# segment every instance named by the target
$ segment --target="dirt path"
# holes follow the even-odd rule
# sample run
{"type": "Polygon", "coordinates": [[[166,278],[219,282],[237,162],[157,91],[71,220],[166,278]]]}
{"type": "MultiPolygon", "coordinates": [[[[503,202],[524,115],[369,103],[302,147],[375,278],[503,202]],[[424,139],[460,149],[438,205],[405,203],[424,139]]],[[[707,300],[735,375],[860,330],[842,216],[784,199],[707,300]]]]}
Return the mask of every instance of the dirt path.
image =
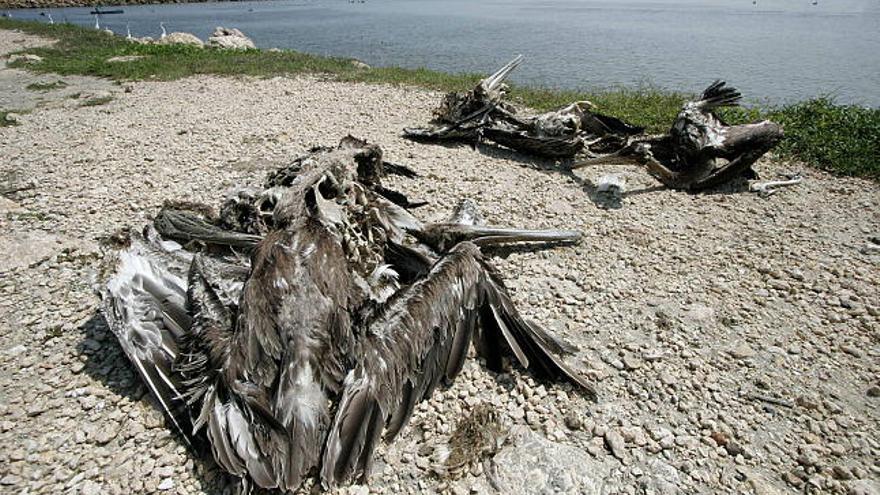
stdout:
{"type": "MultiPolygon", "coordinates": [[[[430,447],[442,443],[463,412],[482,402],[494,405],[510,425],[524,425],[550,440],[528,445],[562,444],[556,470],[533,449],[520,466],[513,446],[486,464],[497,484],[513,471],[530,474],[517,491],[629,493],[785,493],[789,492],[880,493],[880,245],[880,187],[874,182],[834,177],[792,164],[758,164],[766,179],[788,170],[803,170],[806,181],[767,199],[736,188],[699,196],[661,189],[642,169],[622,166],[596,167],[572,176],[501,149],[420,145],[399,138],[402,127],[425,122],[440,95],[417,89],[329,82],[311,78],[254,80],[201,77],[166,83],[135,83],[124,89],[98,79],[38,76],[0,67],[0,109],[25,110],[16,126],[0,127],[0,182],[35,186],[0,200],[0,438],[0,487],[13,493],[222,493],[232,490],[209,463],[197,460],[165,425],[96,311],[99,300],[92,294],[103,250],[98,240],[123,226],[141,227],[167,198],[211,202],[232,184],[261,180],[267,171],[314,145],[332,145],[348,132],[381,145],[389,159],[415,167],[424,177],[393,184],[411,197],[431,200],[417,215],[424,220],[444,216],[460,198],[475,198],[491,224],[526,227],[579,229],[586,235],[581,245],[540,252],[512,252],[496,259],[524,313],[581,346],[573,363],[594,377],[601,400],[590,404],[570,388],[537,383],[517,371],[494,377],[474,361],[452,388],[424,403],[399,439],[380,453],[370,485],[376,493],[426,492],[491,493],[488,470],[477,466],[461,480],[448,480],[428,474],[430,447]],[[624,175],[628,191],[621,209],[607,210],[595,205],[592,184],[605,172],[624,175]],[[108,102],[90,107],[66,95],[84,91],[111,91],[108,102]],[[26,85],[61,80],[69,86],[33,95],[26,85]]],[[[0,30],[0,53],[42,40],[0,30]]]]}

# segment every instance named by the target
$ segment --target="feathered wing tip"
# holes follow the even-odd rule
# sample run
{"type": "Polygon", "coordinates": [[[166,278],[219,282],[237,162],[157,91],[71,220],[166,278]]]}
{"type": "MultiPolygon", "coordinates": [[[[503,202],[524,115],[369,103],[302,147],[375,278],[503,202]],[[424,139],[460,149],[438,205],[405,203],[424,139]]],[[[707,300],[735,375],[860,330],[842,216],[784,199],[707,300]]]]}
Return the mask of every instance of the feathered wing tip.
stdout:
{"type": "Polygon", "coordinates": [[[523,318],[515,308],[498,273],[487,262],[481,261],[488,276],[484,288],[486,301],[480,314],[480,325],[481,331],[478,336],[477,351],[486,358],[488,363],[501,363],[497,343],[504,342],[509,348],[523,367],[546,378],[567,380],[582,388],[590,399],[596,400],[597,396],[596,391],[584,377],[565,363],[563,356],[577,352],[576,347],[561,340],[550,334],[538,325],[523,318]]]}
{"type": "Polygon", "coordinates": [[[511,350],[523,366],[547,377],[569,379],[595,395],[588,383],[562,360],[562,355],[576,350],[525,320],[517,312],[500,279],[483,259],[477,246],[469,242],[462,242],[448,252],[424,277],[398,293],[384,313],[370,323],[370,330],[357,366],[345,379],[343,394],[328,436],[321,473],[322,483],[327,489],[356,477],[368,475],[374,448],[384,429],[388,438],[392,438],[403,428],[417,403],[430,396],[439,383],[450,384],[461,370],[478,325],[484,328],[478,340],[491,359],[498,358],[507,349],[511,350]]]}
{"type": "Polygon", "coordinates": [[[181,378],[174,369],[174,363],[178,355],[178,343],[190,329],[191,320],[186,310],[187,282],[156,254],[156,250],[150,246],[139,236],[133,234],[130,246],[119,254],[117,271],[108,282],[102,294],[102,310],[111,330],[117,338],[122,348],[169,419],[188,442],[192,439],[192,431],[181,378]]]}
{"type": "Polygon", "coordinates": [[[725,82],[721,80],[716,80],[705,89],[698,104],[701,108],[709,109],[728,106],[737,106],[742,98],[741,92],[732,87],[726,86],[725,82]]]}

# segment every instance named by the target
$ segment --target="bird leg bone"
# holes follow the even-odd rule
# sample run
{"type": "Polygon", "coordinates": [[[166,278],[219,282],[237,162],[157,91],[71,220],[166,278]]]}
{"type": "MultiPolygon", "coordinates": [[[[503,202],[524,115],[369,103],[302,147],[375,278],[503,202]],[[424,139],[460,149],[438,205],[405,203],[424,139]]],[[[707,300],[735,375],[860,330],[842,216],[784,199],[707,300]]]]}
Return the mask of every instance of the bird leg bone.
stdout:
{"type": "Polygon", "coordinates": [[[762,183],[754,183],[750,185],[750,191],[756,192],[763,197],[768,197],[776,193],[780,188],[801,183],[804,179],[798,175],[788,180],[769,181],[762,183]]]}

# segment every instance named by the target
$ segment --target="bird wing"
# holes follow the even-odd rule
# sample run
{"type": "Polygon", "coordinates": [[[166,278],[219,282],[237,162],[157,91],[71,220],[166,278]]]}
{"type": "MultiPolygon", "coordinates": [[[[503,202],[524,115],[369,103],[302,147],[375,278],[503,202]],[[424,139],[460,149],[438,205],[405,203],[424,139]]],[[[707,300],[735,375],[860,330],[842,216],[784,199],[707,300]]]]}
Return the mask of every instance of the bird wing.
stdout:
{"type": "Polygon", "coordinates": [[[565,377],[589,389],[589,385],[562,361],[560,354],[571,349],[520,317],[498,276],[487,264],[474,244],[465,241],[454,248],[432,268],[426,277],[396,294],[384,312],[371,322],[360,349],[358,364],[346,377],[342,396],[325,447],[321,476],[325,486],[331,487],[355,477],[368,475],[373,451],[383,430],[392,438],[406,423],[417,403],[429,396],[440,382],[450,384],[461,370],[478,323],[483,327],[480,338],[483,347],[496,354],[509,348],[523,366],[553,377],[565,377]]]}
{"type": "Polygon", "coordinates": [[[174,370],[174,363],[178,355],[179,340],[189,331],[191,320],[186,310],[186,297],[187,285],[180,267],[171,256],[161,254],[160,248],[150,245],[140,235],[131,235],[131,245],[119,254],[117,270],[113,277],[108,281],[102,294],[102,312],[122,348],[176,429],[189,441],[192,434],[181,378],[174,370]]]}
{"type": "Polygon", "coordinates": [[[742,96],[735,88],[727,86],[725,82],[720,80],[716,80],[705,89],[702,94],[700,100],[696,102],[697,106],[703,109],[708,110],[721,107],[738,105],[742,96]]]}

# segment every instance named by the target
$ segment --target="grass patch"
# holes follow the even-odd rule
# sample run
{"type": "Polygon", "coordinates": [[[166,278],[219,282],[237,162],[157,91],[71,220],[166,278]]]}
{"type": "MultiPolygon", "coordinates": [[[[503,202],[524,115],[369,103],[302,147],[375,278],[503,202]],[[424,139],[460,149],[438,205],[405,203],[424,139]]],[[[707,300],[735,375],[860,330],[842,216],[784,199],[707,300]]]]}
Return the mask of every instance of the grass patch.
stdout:
{"type": "Polygon", "coordinates": [[[59,80],[54,82],[42,83],[38,82],[27,85],[26,89],[33,91],[37,91],[44,92],[52,90],[65,88],[69,85],[63,81],[59,80]]]}
{"type": "Polygon", "coordinates": [[[843,174],[880,179],[880,109],[837,105],[829,98],[822,97],[815,99],[787,106],[768,112],[768,117],[785,125],[786,137],[778,148],[780,154],[796,157],[821,168],[843,174]]]}
{"type": "MultiPolygon", "coordinates": [[[[43,73],[90,75],[121,81],[138,80],[172,80],[197,74],[267,77],[302,74],[323,74],[341,81],[409,85],[441,91],[459,91],[469,89],[484,75],[472,74],[452,74],[424,69],[408,69],[396,67],[366,68],[357,66],[352,59],[316,56],[290,50],[274,51],[260,50],[226,51],[179,45],[141,45],[96,30],[61,24],[52,25],[0,18],[0,29],[15,29],[60,40],[54,46],[26,50],[44,58],[42,62],[18,65],[43,73]],[[109,57],[136,55],[145,57],[123,63],[107,63],[109,57]]],[[[880,179],[880,110],[838,105],[827,97],[780,107],[727,109],[722,116],[732,124],[767,118],[775,120],[785,125],[786,138],[777,150],[779,156],[798,159],[836,173],[880,179]]],[[[540,110],[557,108],[577,100],[590,100],[602,112],[644,127],[651,133],[666,132],[684,102],[693,96],[649,87],[604,89],[593,91],[560,91],[540,88],[513,86],[510,98],[524,105],[540,110]]]]}

